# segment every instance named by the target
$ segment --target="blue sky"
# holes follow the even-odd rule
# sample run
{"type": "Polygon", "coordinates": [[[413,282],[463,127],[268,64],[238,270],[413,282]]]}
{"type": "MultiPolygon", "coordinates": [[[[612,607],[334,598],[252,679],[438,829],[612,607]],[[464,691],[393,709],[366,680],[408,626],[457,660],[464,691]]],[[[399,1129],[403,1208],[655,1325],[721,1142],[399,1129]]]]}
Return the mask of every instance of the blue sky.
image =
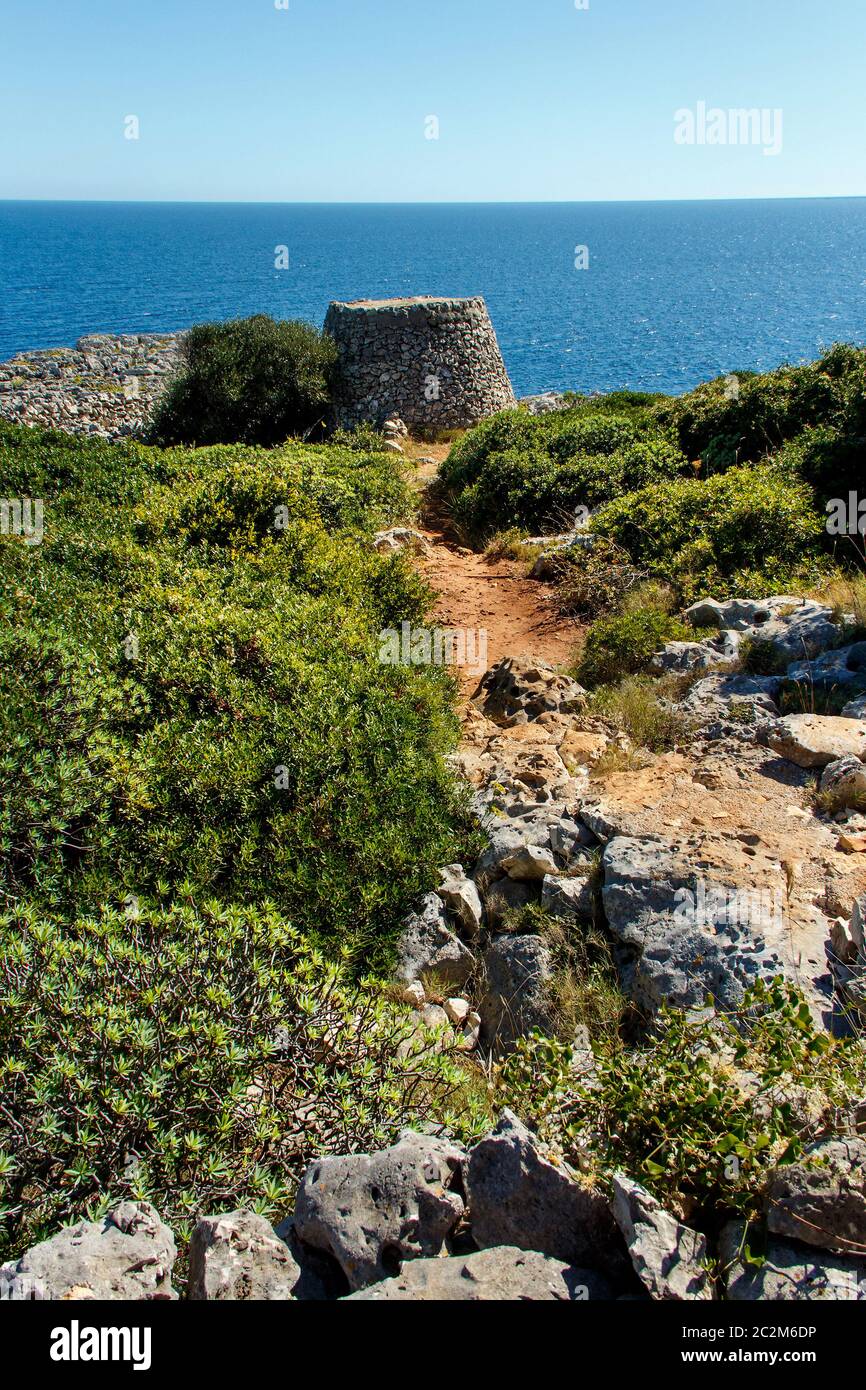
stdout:
{"type": "Polygon", "coordinates": [[[554,200],[866,195],[866,6],[862,0],[589,0],[589,10],[578,10],[573,0],[290,0],[287,11],[260,0],[1,0],[0,34],[0,198],[306,201],[395,201],[554,200]],[[781,154],[769,158],[759,146],[676,145],[673,113],[702,101],[719,108],[757,107],[783,111],[784,141],[781,154]],[[138,117],[139,139],[124,139],[124,119],[138,117]],[[425,139],[425,119],[438,118],[439,139],[425,139]]]}

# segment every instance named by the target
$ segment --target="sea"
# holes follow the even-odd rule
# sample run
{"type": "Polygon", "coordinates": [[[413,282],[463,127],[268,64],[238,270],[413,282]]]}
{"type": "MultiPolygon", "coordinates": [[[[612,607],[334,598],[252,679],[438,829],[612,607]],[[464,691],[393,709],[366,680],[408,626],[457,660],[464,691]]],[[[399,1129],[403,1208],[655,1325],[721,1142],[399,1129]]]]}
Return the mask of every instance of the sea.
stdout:
{"type": "Polygon", "coordinates": [[[174,331],[198,322],[263,313],[321,324],[329,301],[417,294],[485,296],[515,390],[520,395],[566,389],[585,392],[629,389],[678,393],[717,375],[812,360],[836,341],[866,343],[866,198],[721,201],[512,204],[289,204],[0,201],[0,361],[20,351],[71,345],[84,333],[174,331]]]}

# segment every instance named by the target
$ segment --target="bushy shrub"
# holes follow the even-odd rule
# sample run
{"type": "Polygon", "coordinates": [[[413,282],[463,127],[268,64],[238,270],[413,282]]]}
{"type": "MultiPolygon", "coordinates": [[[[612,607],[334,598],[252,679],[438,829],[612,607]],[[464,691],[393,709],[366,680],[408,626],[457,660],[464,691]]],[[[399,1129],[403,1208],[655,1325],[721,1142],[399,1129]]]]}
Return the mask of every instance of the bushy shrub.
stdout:
{"type": "Polygon", "coordinates": [[[866,1059],[860,1039],[834,1040],[814,1022],[808,1004],[791,984],[779,980],[755,986],[736,1015],[705,1014],[697,1016],[664,1008],[650,1038],[631,1051],[610,1034],[596,1042],[596,1073],[588,1084],[575,1083],[571,1048],[540,1036],[523,1041],[499,1071],[496,1104],[511,1106],[525,1122],[582,1168],[594,1162],[597,1179],[605,1184],[614,1172],[623,1170],[696,1225],[713,1227],[720,1214],[735,1209],[750,1217],[759,1214],[766,1176],[775,1165],[796,1160],[810,1141],[832,1131],[838,1112],[851,1108],[863,1091],[866,1059]],[[811,1122],[806,1121],[792,1100],[805,1089],[810,1097],[811,1122]]]}
{"type": "Polygon", "coordinates": [[[820,546],[825,526],[815,507],[814,493],[806,483],[766,468],[735,468],[707,480],[687,479],[658,483],[608,503],[593,516],[590,529],[620,545],[637,565],[666,578],[689,573],[703,576],[707,587],[748,568],[758,572],[769,563],[795,570],[820,546]]]}
{"type": "Polygon", "coordinates": [[[577,545],[569,547],[552,561],[557,607],[564,614],[587,619],[596,618],[620,607],[646,579],[646,573],[634,565],[626,551],[605,537],[594,537],[594,544],[590,546],[577,545]]]}
{"type": "Polygon", "coordinates": [[[415,1032],[414,1016],[389,1003],[373,984],[351,985],[265,901],[257,908],[206,903],[197,908],[187,900],[170,907],[128,904],[65,923],[22,902],[0,919],[0,1259],[13,1257],[63,1224],[127,1198],[150,1201],[182,1238],[197,1214],[249,1206],[276,1219],[285,1213],[304,1166],[319,1154],[370,1150],[393,1141],[403,1125],[426,1123],[433,1114],[464,1135],[483,1121],[468,1073],[448,1047],[415,1032]]]}
{"type": "Polygon", "coordinates": [[[678,399],[669,400],[658,407],[659,419],[676,427],[681,445],[690,459],[700,458],[710,472],[763,458],[810,427],[825,426],[840,434],[863,434],[866,399],[866,352],[839,344],[816,363],[797,367],[785,367],[767,374],[740,373],[715,380],[678,399]]]}
{"type": "Polygon", "coordinates": [[[688,466],[678,446],[643,407],[617,413],[591,400],[574,409],[535,417],[519,411],[502,413],[472,430],[457,444],[441,470],[442,483],[451,496],[455,518],[470,538],[481,540],[511,526],[544,533],[571,528],[577,507],[590,507],[655,480],[680,475],[688,466]]]}
{"type": "Polygon", "coordinates": [[[590,687],[611,683],[647,670],[653,655],[671,640],[694,640],[694,630],[677,618],[655,607],[642,607],[601,619],[590,628],[576,668],[577,679],[590,687]]]}
{"type": "Polygon", "coordinates": [[[62,450],[30,430],[30,464],[21,445],[15,456],[19,480],[42,472],[47,534],[39,547],[2,537],[0,587],[0,841],[2,890],[88,910],[118,891],[144,895],[186,880],[228,902],[274,899],[299,927],[335,946],[350,944],[360,959],[383,962],[399,921],[415,893],[434,885],[437,865],[458,858],[465,819],[447,758],[458,735],[449,679],[438,668],[384,666],[378,661],[380,629],[424,620],[431,594],[403,557],[379,557],[368,542],[371,520],[396,507],[403,486],[390,458],[323,449],[275,451],[273,457],[245,450],[178,451],[138,450],[145,467],[125,502],[100,501],[107,465],[105,448],[66,436],[62,450]],[[275,500],[286,503],[285,528],[258,540],[275,500]],[[64,480],[62,498],[48,473],[46,456],[64,480]],[[86,482],[93,466],[99,486],[86,482]]]}
{"type": "Polygon", "coordinates": [[[336,359],[336,345],[312,326],[298,321],[275,321],[263,314],[251,318],[196,326],[186,336],[183,347],[184,369],[156,406],[150,432],[151,441],[163,445],[182,443],[196,444],[237,443],[274,445],[323,425],[328,414],[336,359]]]}

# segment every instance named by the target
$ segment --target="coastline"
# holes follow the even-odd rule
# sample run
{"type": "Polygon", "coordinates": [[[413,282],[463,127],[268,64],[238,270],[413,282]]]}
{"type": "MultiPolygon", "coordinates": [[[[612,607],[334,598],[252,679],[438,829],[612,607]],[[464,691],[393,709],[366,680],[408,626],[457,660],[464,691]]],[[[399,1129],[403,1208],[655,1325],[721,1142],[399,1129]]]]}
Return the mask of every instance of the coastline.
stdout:
{"type": "Polygon", "coordinates": [[[74,348],[54,348],[20,353],[0,365],[0,417],[19,425],[61,429],[66,432],[114,440],[138,435],[145,425],[156,400],[162,394],[178,364],[183,334],[144,333],[116,335],[99,333],[79,337],[74,348]]]}

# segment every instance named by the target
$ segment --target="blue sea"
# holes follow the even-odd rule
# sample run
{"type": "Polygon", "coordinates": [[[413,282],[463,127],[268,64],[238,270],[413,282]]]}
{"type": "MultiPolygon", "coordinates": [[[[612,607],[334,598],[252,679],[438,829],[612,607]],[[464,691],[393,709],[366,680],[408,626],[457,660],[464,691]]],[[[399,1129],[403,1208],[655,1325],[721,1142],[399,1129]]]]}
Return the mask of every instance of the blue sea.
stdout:
{"type": "Polygon", "coordinates": [[[866,199],[554,204],[212,204],[0,202],[0,361],[20,350],[70,345],[85,332],[173,331],[200,321],[263,313],[321,323],[329,300],[412,294],[485,295],[515,389],[521,395],[549,389],[607,390],[625,388],[680,392],[714,375],[812,359],[835,341],[866,342],[866,199]],[[274,267],[281,247],[289,268],[274,267]]]}

